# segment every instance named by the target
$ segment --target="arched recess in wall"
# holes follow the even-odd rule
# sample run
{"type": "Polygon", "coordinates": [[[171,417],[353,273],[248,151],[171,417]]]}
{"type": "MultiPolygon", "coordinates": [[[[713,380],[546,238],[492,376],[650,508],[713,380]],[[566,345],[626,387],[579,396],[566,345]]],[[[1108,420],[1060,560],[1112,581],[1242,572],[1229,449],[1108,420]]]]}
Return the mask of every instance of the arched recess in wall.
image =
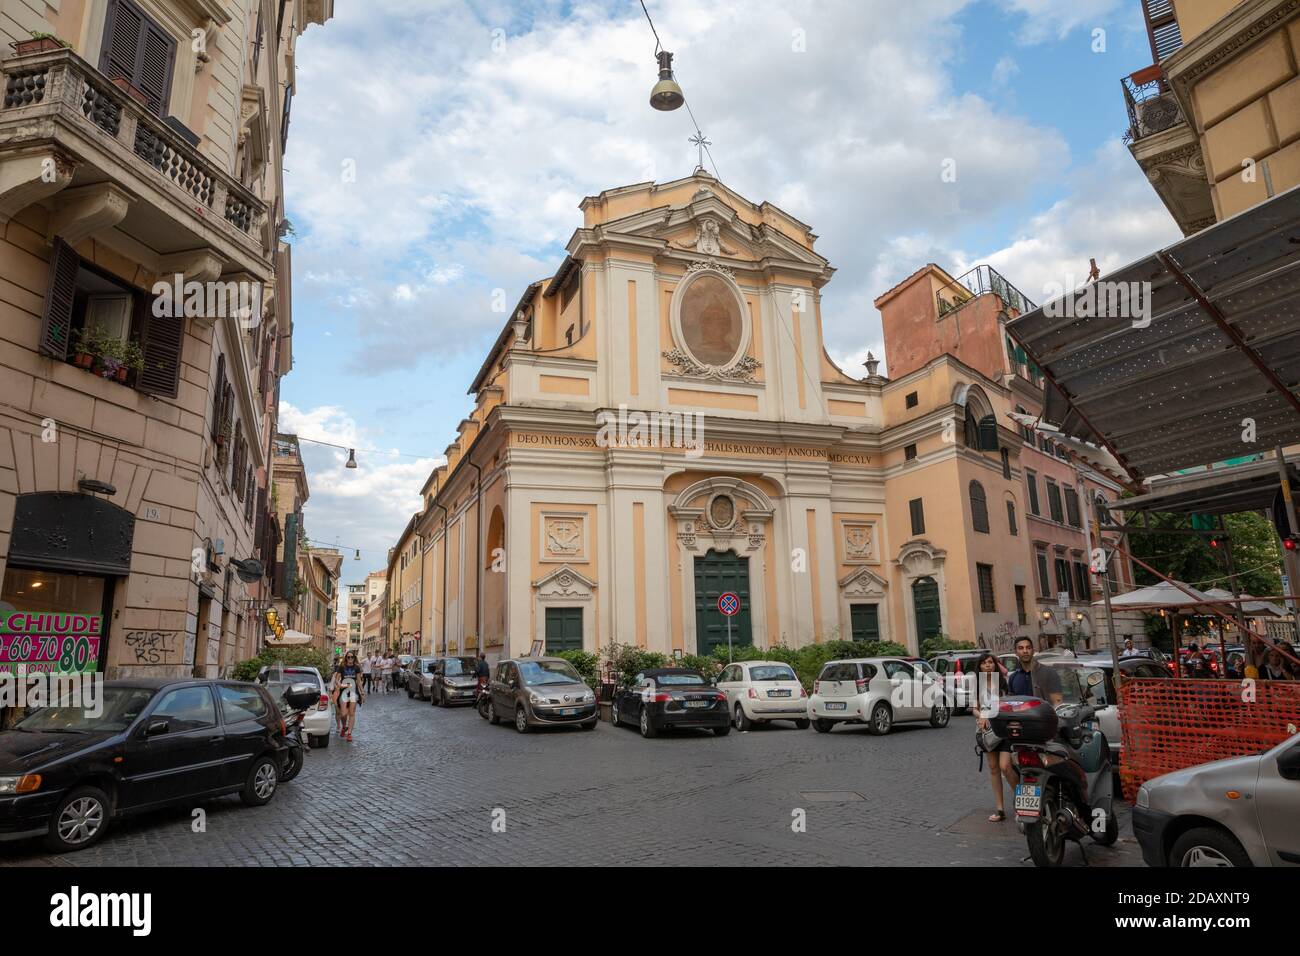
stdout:
{"type": "Polygon", "coordinates": [[[504,553],[504,542],[505,538],[504,517],[500,505],[494,507],[488,523],[484,561],[484,567],[488,569],[492,568],[496,555],[504,553]]]}

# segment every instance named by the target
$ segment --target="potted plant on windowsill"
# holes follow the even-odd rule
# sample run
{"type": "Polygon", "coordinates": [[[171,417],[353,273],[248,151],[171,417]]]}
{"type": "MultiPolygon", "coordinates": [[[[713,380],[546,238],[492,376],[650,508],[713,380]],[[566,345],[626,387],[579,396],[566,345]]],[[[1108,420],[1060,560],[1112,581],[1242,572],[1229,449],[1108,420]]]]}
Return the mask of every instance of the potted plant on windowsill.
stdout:
{"type": "Polygon", "coordinates": [[[83,327],[77,331],[73,338],[72,349],[76,367],[87,370],[91,369],[94,363],[97,344],[96,339],[96,329],[87,329],[83,327]]]}
{"type": "Polygon", "coordinates": [[[71,48],[71,44],[52,34],[38,31],[30,31],[30,39],[17,41],[11,43],[16,55],[23,55],[35,53],[55,51],[71,48]]]}
{"type": "Polygon", "coordinates": [[[143,351],[135,341],[121,342],[115,339],[108,350],[112,353],[103,356],[103,366],[101,374],[118,382],[125,384],[131,372],[138,374],[143,371],[144,363],[143,351]]]}

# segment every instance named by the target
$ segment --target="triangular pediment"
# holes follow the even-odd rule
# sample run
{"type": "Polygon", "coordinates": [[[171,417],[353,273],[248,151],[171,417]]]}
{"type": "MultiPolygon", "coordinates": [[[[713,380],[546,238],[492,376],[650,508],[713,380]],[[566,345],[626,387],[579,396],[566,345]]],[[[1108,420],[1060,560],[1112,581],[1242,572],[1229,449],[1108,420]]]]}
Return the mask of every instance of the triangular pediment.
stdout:
{"type": "Polygon", "coordinates": [[[841,589],[850,595],[883,595],[887,587],[887,581],[866,567],[861,567],[840,579],[838,583],[841,589]]]}
{"type": "Polygon", "coordinates": [[[704,185],[687,204],[679,206],[663,206],[637,212],[602,224],[596,231],[604,237],[633,237],[664,242],[669,249],[686,254],[712,255],[728,259],[755,261],[774,258],[822,270],[828,267],[827,260],[766,223],[754,225],[745,221],[723,195],[704,185]]]}

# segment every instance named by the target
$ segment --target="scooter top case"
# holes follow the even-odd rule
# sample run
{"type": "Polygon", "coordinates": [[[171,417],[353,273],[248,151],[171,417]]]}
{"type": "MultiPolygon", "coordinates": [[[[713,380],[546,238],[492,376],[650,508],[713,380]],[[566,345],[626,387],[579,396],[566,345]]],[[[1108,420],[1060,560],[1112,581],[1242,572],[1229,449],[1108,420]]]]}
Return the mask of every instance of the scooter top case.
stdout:
{"type": "Polygon", "coordinates": [[[1005,697],[1000,700],[998,712],[990,721],[992,728],[998,736],[1012,744],[1044,744],[1056,739],[1059,726],[1056,713],[1051,702],[1035,697],[1005,697]]]}

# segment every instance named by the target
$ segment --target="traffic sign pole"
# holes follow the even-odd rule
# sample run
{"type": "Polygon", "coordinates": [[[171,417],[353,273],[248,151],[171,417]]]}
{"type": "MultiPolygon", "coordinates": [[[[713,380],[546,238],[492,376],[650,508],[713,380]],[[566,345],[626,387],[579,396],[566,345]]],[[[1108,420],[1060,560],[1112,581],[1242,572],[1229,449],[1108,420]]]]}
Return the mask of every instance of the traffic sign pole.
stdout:
{"type": "Polygon", "coordinates": [[[718,596],[717,609],[726,617],[727,627],[728,653],[728,662],[732,663],[734,659],[732,640],[732,617],[739,612],[740,604],[739,596],[733,592],[724,592],[718,596]]]}

